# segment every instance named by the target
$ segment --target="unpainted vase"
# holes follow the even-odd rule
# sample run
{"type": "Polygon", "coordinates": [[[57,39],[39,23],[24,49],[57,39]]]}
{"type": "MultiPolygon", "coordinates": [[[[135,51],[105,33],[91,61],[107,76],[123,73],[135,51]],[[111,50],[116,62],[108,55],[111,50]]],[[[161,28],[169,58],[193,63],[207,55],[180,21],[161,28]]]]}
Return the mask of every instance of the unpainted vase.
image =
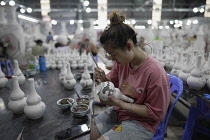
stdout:
{"type": "Polygon", "coordinates": [[[191,74],[187,79],[187,83],[190,88],[195,90],[199,90],[203,88],[204,87],[206,83],[206,79],[202,71],[201,63],[202,59],[202,56],[200,55],[199,54],[196,58],[196,65],[194,69],[192,70],[191,74]]]}
{"type": "Polygon", "coordinates": [[[18,81],[19,85],[23,85],[25,82],[25,77],[19,67],[18,62],[17,60],[14,60],[14,69],[13,76],[18,76],[18,81]]]}
{"type": "Polygon", "coordinates": [[[187,59],[185,64],[187,64],[183,67],[182,71],[178,74],[178,76],[185,84],[187,82],[187,78],[191,75],[191,70],[192,72],[193,66],[191,60],[192,57],[190,53],[187,54],[187,59]]]}
{"type": "Polygon", "coordinates": [[[61,82],[62,84],[64,82],[65,78],[65,77],[67,74],[67,69],[66,64],[67,63],[63,62],[61,70],[61,73],[59,75],[59,79],[61,82]]]}
{"type": "Polygon", "coordinates": [[[18,114],[23,113],[24,109],[24,108],[26,105],[26,100],[24,92],[20,89],[18,81],[18,77],[16,76],[12,76],[13,86],[13,88],[9,98],[8,108],[15,114],[18,114]]]}
{"type": "Polygon", "coordinates": [[[78,66],[77,63],[76,59],[73,59],[72,61],[71,68],[73,69],[77,69],[78,66]]]}
{"type": "Polygon", "coordinates": [[[123,100],[127,102],[133,103],[134,101],[133,99],[127,96],[126,96],[123,94],[121,92],[118,88],[115,88],[113,83],[111,82],[102,82],[96,86],[96,92],[98,95],[100,100],[107,101],[110,99],[107,97],[111,96],[115,97],[115,98],[123,100]]]}
{"type": "Polygon", "coordinates": [[[82,75],[82,79],[81,77],[80,83],[84,90],[85,89],[90,89],[92,87],[93,81],[91,78],[91,77],[89,73],[87,63],[84,63],[84,73],[82,75]]]}
{"type": "Polygon", "coordinates": [[[177,52],[178,56],[174,65],[171,71],[171,74],[178,77],[178,76],[182,69],[182,65],[183,61],[182,58],[183,56],[181,52],[177,52]]]}
{"type": "Polygon", "coordinates": [[[67,65],[67,73],[65,77],[65,79],[63,83],[65,88],[68,89],[73,89],[74,88],[76,84],[76,80],[75,80],[73,75],[71,71],[71,67],[69,62],[67,65]]]}
{"type": "Polygon", "coordinates": [[[45,111],[46,107],[45,103],[41,101],[41,98],[37,93],[35,89],[34,82],[34,78],[30,78],[29,80],[28,78],[29,84],[29,96],[26,101],[27,104],[24,109],[24,112],[27,117],[31,119],[38,119],[42,117],[45,111]]]}

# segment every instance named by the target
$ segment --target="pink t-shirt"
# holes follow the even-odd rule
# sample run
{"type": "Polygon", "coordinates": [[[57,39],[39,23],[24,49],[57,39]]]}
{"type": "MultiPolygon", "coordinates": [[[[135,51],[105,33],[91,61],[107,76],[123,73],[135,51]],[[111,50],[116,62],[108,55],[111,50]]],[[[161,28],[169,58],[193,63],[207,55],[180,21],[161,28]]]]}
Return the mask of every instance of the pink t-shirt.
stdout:
{"type": "Polygon", "coordinates": [[[142,117],[133,113],[127,111],[115,106],[115,110],[117,111],[118,117],[118,121],[129,120],[136,120],[142,125],[150,131],[155,133],[158,125],[164,119],[170,100],[170,96],[171,96],[170,92],[169,79],[164,69],[160,63],[155,59],[151,56],[148,57],[139,68],[135,69],[131,69],[129,65],[121,66],[119,64],[115,63],[111,71],[108,75],[112,80],[115,86],[120,89],[122,93],[134,99],[134,104],[147,105],[147,111],[151,118],[142,117]]]}

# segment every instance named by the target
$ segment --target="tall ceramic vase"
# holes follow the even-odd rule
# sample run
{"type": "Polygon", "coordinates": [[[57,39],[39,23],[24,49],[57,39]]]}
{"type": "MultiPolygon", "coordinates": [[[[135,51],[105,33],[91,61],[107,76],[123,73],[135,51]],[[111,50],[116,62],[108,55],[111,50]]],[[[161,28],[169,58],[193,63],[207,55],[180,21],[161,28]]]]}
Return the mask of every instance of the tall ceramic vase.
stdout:
{"type": "Polygon", "coordinates": [[[74,88],[76,84],[76,80],[75,80],[73,75],[71,71],[71,67],[69,62],[67,65],[67,73],[65,77],[64,83],[63,83],[65,88],[68,89],[73,89],[74,88]]]}
{"type": "Polygon", "coordinates": [[[34,80],[35,79],[32,78],[28,79],[30,87],[29,85],[29,96],[26,101],[27,103],[27,104],[24,109],[24,112],[27,117],[31,119],[38,119],[42,117],[44,113],[46,108],[45,103],[41,101],[41,98],[37,93],[35,89],[34,80]]]}
{"type": "Polygon", "coordinates": [[[14,69],[13,76],[17,76],[18,78],[19,85],[23,85],[25,82],[25,77],[19,67],[18,61],[16,60],[14,60],[14,69]]]}
{"type": "Polygon", "coordinates": [[[9,98],[8,108],[15,114],[18,114],[23,113],[25,105],[26,105],[26,100],[24,92],[20,89],[18,82],[18,77],[16,76],[12,76],[13,84],[13,88],[9,98]]]}
{"type": "Polygon", "coordinates": [[[171,74],[178,77],[178,76],[182,69],[182,65],[183,61],[182,56],[183,58],[182,52],[177,52],[178,54],[178,56],[174,65],[171,71],[171,74]]]}
{"type": "Polygon", "coordinates": [[[82,75],[82,79],[81,77],[80,83],[84,90],[85,89],[90,89],[92,87],[93,81],[91,78],[91,77],[89,73],[87,63],[84,63],[84,73],[82,75]]]}
{"type": "Polygon", "coordinates": [[[187,82],[187,78],[192,74],[190,74],[193,68],[193,65],[191,59],[192,61],[192,58],[191,53],[188,53],[187,55],[187,59],[185,64],[187,64],[183,67],[182,71],[178,74],[178,76],[185,84],[187,82]]]}
{"type": "Polygon", "coordinates": [[[197,55],[196,60],[196,64],[195,68],[191,71],[191,75],[187,78],[187,83],[190,88],[195,90],[199,90],[203,88],[204,87],[206,83],[206,79],[204,74],[203,74],[201,65],[202,59],[202,55],[197,55]]]}
{"type": "Polygon", "coordinates": [[[7,19],[7,23],[4,28],[4,35],[2,36],[2,40],[9,42],[8,55],[13,58],[14,57],[16,57],[18,55],[25,55],[25,41],[23,29],[21,25],[17,22],[16,12],[17,6],[13,6],[7,5],[6,7],[7,19]]]}

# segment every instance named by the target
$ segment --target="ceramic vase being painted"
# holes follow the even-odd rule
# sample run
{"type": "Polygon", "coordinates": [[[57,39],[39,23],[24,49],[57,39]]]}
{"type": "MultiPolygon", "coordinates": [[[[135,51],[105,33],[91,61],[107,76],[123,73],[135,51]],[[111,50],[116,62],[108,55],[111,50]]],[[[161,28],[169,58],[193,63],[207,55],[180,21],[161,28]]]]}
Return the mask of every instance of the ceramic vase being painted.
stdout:
{"type": "Polygon", "coordinates": [[[1,88],[5,87],[8,81],[8,80],[9,79],[5,78],[5,75],[2,71],[1,66],[0,69],[0,88],[1,88]]]}
{"type": "Polygon", "coordinates": [[[65,79],[63,83],[65,88],[68,89],[73,89],[74,88],[76,84],[76,80],[75,80],[73,75],[71,71],[71,67],[69,62],[67,65],[67,73],[65,77],[65,79]]]}
{"type": "Polygon", "coordinates": [[[19,67],[18,61],[16,60],[14,60],[14,69],[13,76],[17,76],[18,78],[19,85],[23,85],[25,82],[25,77],[19,67]]]}
{"type": "Polygon", "coordinates": [[[18,81],[18,77],[16,76],[12,76],[13,85],[12,86],[13,88],[9,98],[8,108],[15,114],[18,114],[23,113],[24,109],[24,108],[26,105],[26,100],[24,92],[20,89],[18,81]]]}
{"type": "Polygon", "coordinates": [[[123,94],[121,92],[118,88],[115,88],[113,83],[111,82],[102,82],[96,86],[96,92],[98,95],[100,100],[107,101],[110,99],[107,97],[111,96],[115,97],[115,98],[123,100],[127,102],[133,103],[134,101],[133,99],[127,96],[126,96],[123,94]]]}
{"type": "Polygon", "coordinates": [[[42,117],[45,111],[46,107],[45,103],[41,101],[41,98],[37,93],[35,89],[34,80],[34,78],[30,78],[29,80],[28,78],[29,84],[29,96],[26,101],[27,104],[24,108],[24,112],[27,117],[31,119],[38,119],[42,117]]]}
{"type": "Polygon", "coordinates": [[[206,83],[206,79],[204,74],[203,74],[201,65],[202,59],[202,55],[197,55],[196,60],[196,64],[195,68],[191,71],[191,75],[187,78],[187,83],[190,88],[195,90],[199,90],[203,88],[204,87],[206,83]]]}
{"type": "Polygon", "coordinates": [[[85,89],[90,89],[92,87],[93,81],[91,78],[91,75],[89,73],[87,63],[84,63],[84,73],[82,75],[82,79],[81,77],[80,83],[84,90],[85,89]]]}

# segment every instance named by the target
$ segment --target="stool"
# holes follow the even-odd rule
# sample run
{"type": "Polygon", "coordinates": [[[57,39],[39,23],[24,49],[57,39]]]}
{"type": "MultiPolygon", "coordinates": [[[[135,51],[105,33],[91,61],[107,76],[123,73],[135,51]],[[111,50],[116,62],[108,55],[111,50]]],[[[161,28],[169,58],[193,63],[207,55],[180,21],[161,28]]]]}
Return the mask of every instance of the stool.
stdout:
{"type": "Polygon", "coordinates": [[[2,72],[7,76],[12,76],[13,72],[13,68],[10,60],[7,60],[8,70],[8,75],[6,75],[5,62],[4,61],[0,61],[0,64],[2,72]]]}
{"type": "Polygon", "coordinates": [[[206,128],[206,127],[200,125],[200,120],[203,120],[210,121],[210,103],[209,103],[202,99],[198,97],[196,97],[197,103],[197,107],[195,107],[191,106],[190,109],[187,120],[185,127],[184,134],[182,138],[182,140],[191,140],[193,135],[193,133],[197,133],[198,132],[205,135],[206,136],[210,137],[210,128],[206,128]]]}

